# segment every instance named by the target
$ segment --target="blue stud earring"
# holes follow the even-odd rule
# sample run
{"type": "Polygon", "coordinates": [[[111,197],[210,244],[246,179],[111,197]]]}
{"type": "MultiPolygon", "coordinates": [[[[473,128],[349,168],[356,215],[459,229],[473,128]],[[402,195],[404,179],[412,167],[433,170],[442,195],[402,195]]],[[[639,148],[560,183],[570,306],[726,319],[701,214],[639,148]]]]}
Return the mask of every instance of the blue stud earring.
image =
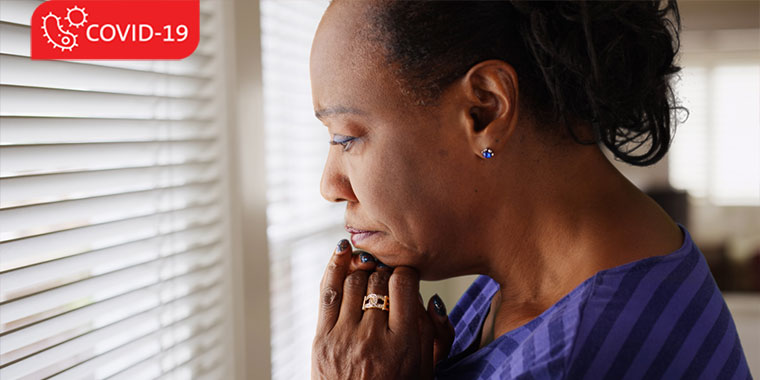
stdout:
{"type": "Polygon", "coordinates": [[[489,148],[486,148],[481,151],[481,155],[485,158],[487,159],[492,158],[494,154],[493,150],[489,148]]]}

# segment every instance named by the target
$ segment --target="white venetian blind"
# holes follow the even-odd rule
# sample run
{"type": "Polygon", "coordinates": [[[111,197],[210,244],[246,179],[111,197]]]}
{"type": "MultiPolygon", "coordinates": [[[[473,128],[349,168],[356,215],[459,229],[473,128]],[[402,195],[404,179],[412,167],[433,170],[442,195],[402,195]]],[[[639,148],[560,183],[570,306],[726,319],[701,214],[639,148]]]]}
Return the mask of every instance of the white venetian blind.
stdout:
{"type": "Polygon", "coordinates": [[[342,228],[344,205],[329,203],[320,197],[319,183],[328,148],[329,135],[326,128],[314,117],[309,76],[309,56],[312,40],[321,16],[329,3],[325,0],[296,0],[290,1],[262,0],[261,7],[264,110],[266,134],[268,214],[268,234],[270,251],[272,378],[276,380],[309,378],[310,352],[316,326],[319,282],[329,257],[337,242],[345,233],[342,228]]]}
{"type": "Polygon", "coordinates": [[[228,247],[224,235],[223,189],[219,102],[214,97],[220,85],[217,68],[222,42],[215,30],[221,12],[213,1],[201,1],[201,43],[192,57],[177,61],[30,61],[29,54],[30,17],[40,0],[1,0],[0,5],[0,379],[82,379],[225,378],[227,369],[222,340],[227,317],[223,305],[223,264],[228,247]]]}
{"type": "Polygon", "coordinates": [[[716,205],[729,206],[760,206],[760,113],[758,109],[760,102],[760,31],[756,29],[738,30],[696,31],[684,34],[683,43],[682,78],[678,85],[678,93],[684,104],[690,111],[688,120],[678,128],[669,157],[669,176],[672,186],[690,191],[691,195],[716,205]]]}

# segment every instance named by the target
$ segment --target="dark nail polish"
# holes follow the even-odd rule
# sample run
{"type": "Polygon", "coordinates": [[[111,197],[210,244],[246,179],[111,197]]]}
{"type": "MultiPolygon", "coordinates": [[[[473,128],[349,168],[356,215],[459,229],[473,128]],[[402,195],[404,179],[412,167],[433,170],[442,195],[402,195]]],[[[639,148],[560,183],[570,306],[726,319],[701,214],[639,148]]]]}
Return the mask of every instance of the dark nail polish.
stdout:
{"type": "Polygon", "coordinates": [[[432,299],[434,308],[436,313],[444,317],[447,315],[446,307],[441,298],[436,294],[435,294],[432,299]]]}
{"type": "Polygon", "coordinates": [[[344,251],[345,250],[349,247],[349,243],[347,239],[341,239],[337,245],[337,251],[340,252],[344,251]]]}
{"type": "Polygon", "coordinates": [[[360,260],[363,264],[364,263],[372,261],[376,261],[374,257],[370,254],[366,252],[362,252],[360,255],[360,260]]]}

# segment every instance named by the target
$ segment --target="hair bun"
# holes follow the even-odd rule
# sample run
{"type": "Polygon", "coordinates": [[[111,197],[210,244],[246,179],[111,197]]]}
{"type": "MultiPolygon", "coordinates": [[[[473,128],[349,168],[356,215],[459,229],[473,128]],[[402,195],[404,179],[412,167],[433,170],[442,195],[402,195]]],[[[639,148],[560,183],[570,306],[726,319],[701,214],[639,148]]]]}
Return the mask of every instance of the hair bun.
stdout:
{"type": "Polygon", "coordinates": [[[592,123],[596,142],[601,142],[620,160],[636,165],[645,166],[656,162],[667,153],[671,138],[671,120],[675,121],[676,101],[670,78],[681,69],[674,62],[679,46],[680,19],[675,1],[667,1],[662,9],[659,1],[621,2],[550,2],[532,3],[515,1],[513,5],[523,15],[520,27],[522,36],[541,73],[552,101],[554,117],[561,118],[569,114],[592,123]]]}

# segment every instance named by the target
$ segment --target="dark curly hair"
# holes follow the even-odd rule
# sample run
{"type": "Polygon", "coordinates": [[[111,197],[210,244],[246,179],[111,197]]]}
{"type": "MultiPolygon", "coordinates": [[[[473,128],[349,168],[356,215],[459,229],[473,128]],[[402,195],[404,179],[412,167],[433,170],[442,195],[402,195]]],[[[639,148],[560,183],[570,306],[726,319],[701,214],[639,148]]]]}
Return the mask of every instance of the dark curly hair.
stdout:
{"type": "Polygon", "coordinates": [[[518,75],[521,98],[541,125],[563,125],[575,141],[584,144],[603,144],[620,160],[641,167],[655,163],[667,153],[671,140],[671,123],[677,123],[676,111],[684,109],[676,104],[671,78],[681,69],[674,63],[679,47],[680,17],[675,0],[629,1],[484,1],[386,0],[369,2],[366,15],[367,27],[360,34],[382,47],[387,64],[392,67],[406,94],[419,106],[434,105],[446,87],[465,74],[474,65],[487,59],[500,59],[512,65],[518,75]],[[579,121],[590,123],[594,136],[593,141],[582,141],[572,126],[579,121]]]}

